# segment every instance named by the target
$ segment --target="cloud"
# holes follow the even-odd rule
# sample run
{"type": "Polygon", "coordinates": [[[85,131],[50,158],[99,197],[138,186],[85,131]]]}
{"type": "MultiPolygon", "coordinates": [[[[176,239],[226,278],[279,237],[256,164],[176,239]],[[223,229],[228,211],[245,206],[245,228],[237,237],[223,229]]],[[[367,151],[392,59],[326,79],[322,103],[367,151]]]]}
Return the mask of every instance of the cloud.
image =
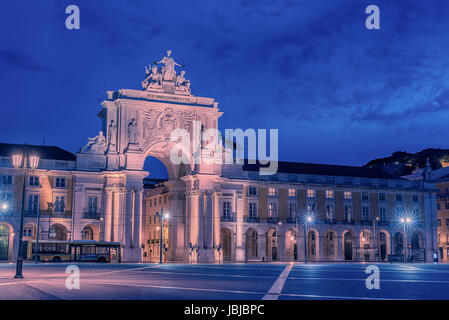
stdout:
{"type": "Polygon", "coordinates": [[[23,53],[17,52],[10,50],[0,50],[0,59],[4,61],[8,64],[14,66],[18,68],[24,69],[35,72],[47,72],[51,70],[44,66],[39,64],[33,57],[23,53]]]}

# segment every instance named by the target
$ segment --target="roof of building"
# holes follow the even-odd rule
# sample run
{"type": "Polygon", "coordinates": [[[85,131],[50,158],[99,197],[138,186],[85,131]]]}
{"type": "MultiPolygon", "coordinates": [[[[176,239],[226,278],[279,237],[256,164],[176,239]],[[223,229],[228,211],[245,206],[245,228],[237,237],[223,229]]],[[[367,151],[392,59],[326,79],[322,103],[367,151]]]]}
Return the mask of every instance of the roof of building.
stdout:
{"type": "Polygon", "coordinates": [[[30,145],[24,144],[20,144],[0,143],[0,156],[5,157],[11,157],[13,153],[23,152],[25,148],[28,152],[38,155],[42,159],[60,160],[67,161],[76,161],[76,156],[72,153],[61,148],[54,146],[30,145]]]}
{"type": "MultiPolygon", "coordinates": [[[[282,173],[305,174],[335,176],[361,177],[364,178],[391,179],[395,179],[397,178],[377,168],[361,167],[337,165],[320,164],[308,163],[294,162],[278,161],[278,172],[282,173]]],[[[249,164],[245,162],[243,166],[243,171],[259,171],[259,167],[268,167],[268,165],[253,164],[249,164]]]]}

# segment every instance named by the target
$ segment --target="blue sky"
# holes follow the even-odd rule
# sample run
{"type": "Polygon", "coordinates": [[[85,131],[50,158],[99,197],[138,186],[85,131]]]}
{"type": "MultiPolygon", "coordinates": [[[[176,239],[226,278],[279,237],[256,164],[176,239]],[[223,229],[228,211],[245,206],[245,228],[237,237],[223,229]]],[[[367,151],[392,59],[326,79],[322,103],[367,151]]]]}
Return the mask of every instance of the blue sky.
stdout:
{"type": "Polygon", "coordinates": [[[429,147],[449,148],[445,130],[449,121],[449,1],[388,0],[348,0],[330,1],[316,0],[166,1],[62,0],[20,1],[4,0],[0,12],[0,84],[2,125],[0,131],[1,142],[40,144],[45,136],[46,145],[57,145],[74,152],[101,128],[97,114],[106,91],[124,88],[139,89],[144,76],[144,66],[162,58],[166,49],[172,49],[175,60],[186,65],[186,77],[191,80],[192,92],[196,95],[216,98],[223,113],[220,128],[279,128],[279,153],[282,160],[355,165],[362,165],[372,159],[386,156],[397,150],[413,152],[429,147]],[[71,4],[79,5],[81,15],[81,30],[65,30],[65,7],[71,4]],[[371,4],[379,5],[381,15],[381,30],[365,29],[365,7],[371,4]]]}

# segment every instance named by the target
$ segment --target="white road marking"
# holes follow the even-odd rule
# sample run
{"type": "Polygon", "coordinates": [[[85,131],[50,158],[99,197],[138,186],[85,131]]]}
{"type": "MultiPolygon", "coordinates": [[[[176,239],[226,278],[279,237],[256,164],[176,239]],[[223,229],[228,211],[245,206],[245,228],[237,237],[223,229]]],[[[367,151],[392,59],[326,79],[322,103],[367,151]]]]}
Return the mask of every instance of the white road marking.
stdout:
{"type": "MultiPolygon", "coordinates": [[[[290,277],[289,280],[324,280],[345,281],[366,281],[366,279],[346,278],[341,278],[313,277],[290,277]]],[[[449,281],[443,280],[429,280],[409,279],[382,279],[382,282],[420,282],[427,283],[425,282],[432,283],[449,283],[449,281]]]]}
{"type": "Polygon", "coordinates": [[[293,263],[289,263],[285,268],[281,274],[275,282],[270,289],[262,299],[263,300],[277,300],[282,290],[286,280],[293,266],[293,263]]]}
{"type": "Polygon", "coordinates": [[[390,298],[386,298],[366,297],[360,297],[340,296],[319,295],[305,294],[281,294],[281,296],[305,297],[308,298],[318,298],[335,299],[356,300],[408,300],[410,299],[390,298]]]}
{"type": "Polygon", "coordinates": [[[228,293],[243,294],[247,294],[262,295],[265,293],[261,292],[248,291],[236,290],[217,289],[207,288],[202,288],[182,287],[164,286],[152,285],[140,284],[118,283],[111,282],[93,281],[88,281],[88,283],[93,284],[120,286],[139,287],[149,288],[162,289],[184,290],[195,291],[218,292],[228,293]]]}
{"type": "Polygon", "coordinates": [[[160,264],[156,264],[156,265],[149,266],[136,268],[128,269],[118,270],[106,272],[99,273],[97,274],[93,274],[89,276],[96,276],[110,274],[122,272],[126,272],[138,270],[158,267],[162,266],[160,264]]]}

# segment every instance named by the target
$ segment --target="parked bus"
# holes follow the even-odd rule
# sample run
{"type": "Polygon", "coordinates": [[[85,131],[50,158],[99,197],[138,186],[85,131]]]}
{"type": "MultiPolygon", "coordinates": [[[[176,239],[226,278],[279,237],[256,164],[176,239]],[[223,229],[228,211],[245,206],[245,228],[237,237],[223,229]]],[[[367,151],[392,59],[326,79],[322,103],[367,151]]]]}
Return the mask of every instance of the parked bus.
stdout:
{"type": "MultiPolygon", "coordinates": [[[[66,241],[39,240],[38,247],[38,260],[45,262],[60,262],[64,261],[71,262],[121,262],[120,249],[120,243],[116,242],[99,242],[91,240],[66,241]]],[[[34,240],[29,243],[27,253],[27,260],[35,260],[35,251],[36,241],[34,240]]]]}

